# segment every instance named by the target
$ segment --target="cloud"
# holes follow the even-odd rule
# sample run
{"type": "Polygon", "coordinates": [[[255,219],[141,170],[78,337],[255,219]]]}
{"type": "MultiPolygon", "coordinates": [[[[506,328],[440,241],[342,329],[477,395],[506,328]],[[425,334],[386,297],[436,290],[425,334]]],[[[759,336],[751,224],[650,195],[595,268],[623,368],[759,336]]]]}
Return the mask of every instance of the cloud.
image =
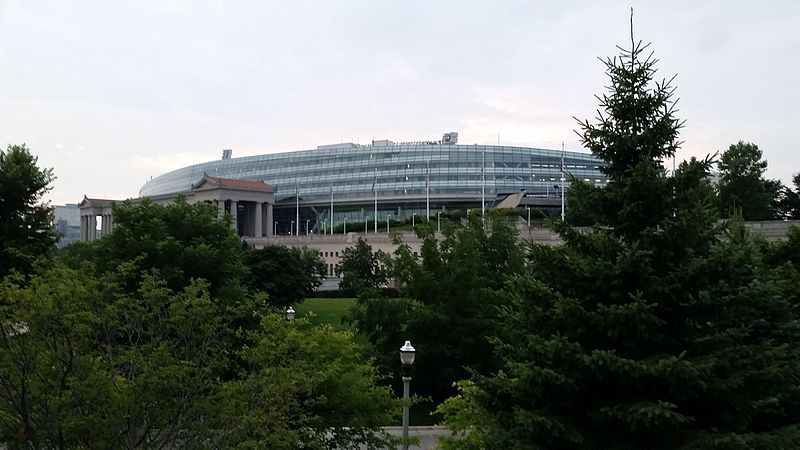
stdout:
{"type": "Polygon", "coordinates": [[[139,169],[157,175],[183,167],[201,162],[198,154],[194,153],[172,153],[164,155],[134,155],[126,160],[126,165],[132,168],[139,169]]]}

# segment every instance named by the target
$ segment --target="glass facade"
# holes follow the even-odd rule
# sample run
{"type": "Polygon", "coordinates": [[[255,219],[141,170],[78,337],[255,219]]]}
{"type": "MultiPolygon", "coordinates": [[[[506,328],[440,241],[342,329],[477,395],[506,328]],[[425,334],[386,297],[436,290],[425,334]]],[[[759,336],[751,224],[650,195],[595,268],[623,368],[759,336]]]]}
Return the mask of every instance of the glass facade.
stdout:
{"type": "Polygon", "coordinates": [[[479,145],[453,145],[430,142],[378,145],[343,144],[306,150],[212,161],[175,170],[152,179],[141,188],[140,197],[186,191],[206,173],[211,176],[225,178],[261,180],[276,187],[276,220],[282,221],[281,216],[292,216],[295,208],[295,191],[299,191],[302,223],[310,219],[312,228],[329,214],[332,187],[334,200],[335,223],[339,224],[346,219],[362,226],[366,215],[372,219],[375,188],[378,196],[380,221],[390,214],[397,219],[405,219],[413,213],[425,215],[426,177],[429,184],[432,211],[437,210],[480,206],[482,177],[485,177],[485,197],[488,208],[500,196],[525,190],[530,198],[557,195],[560,189],[560,167],[563,156],[566,173],[600,186],[606,181],[599,169],[603,162],[588,154],[535,148],[479,145]]]}

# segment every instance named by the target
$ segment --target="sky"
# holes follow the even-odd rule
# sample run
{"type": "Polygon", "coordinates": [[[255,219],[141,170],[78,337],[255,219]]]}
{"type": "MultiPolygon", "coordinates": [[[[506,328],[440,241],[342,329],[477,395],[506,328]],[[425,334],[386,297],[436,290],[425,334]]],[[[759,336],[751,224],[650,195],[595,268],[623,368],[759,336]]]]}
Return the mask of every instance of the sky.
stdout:
{"type": "Polygon", "coordinates": [[[0,147],[25,143],[38,158],[40,166],[53,168],[57,179],[48,198],[55,204],[78,203],[84,196],[117,199],[135,197],[147,179],[184,166],[221,158],[221,149],[233,148],[233,157],[314,148],[318,145],[345,142],[436,140],[446,131],[459,131],[459,143],[518,145],[582,151],[575,118],[594,119],[598,100],[608,82],[601,59],[618,53],[616,45],[630,47],[630,7],[634,7],[635,39],[649,42],[658,60],[658,77],[676,77],[679,117],[685,120],[678,160],[720,152],[739,140],[757,143],[769,165],[766,176],[787,182],[800,168],[800,153],[793,147],[800,127],[800,3],[796,1],[504,1],[368,0],[200,1],[90,1],[0,0],[0,147]]]}

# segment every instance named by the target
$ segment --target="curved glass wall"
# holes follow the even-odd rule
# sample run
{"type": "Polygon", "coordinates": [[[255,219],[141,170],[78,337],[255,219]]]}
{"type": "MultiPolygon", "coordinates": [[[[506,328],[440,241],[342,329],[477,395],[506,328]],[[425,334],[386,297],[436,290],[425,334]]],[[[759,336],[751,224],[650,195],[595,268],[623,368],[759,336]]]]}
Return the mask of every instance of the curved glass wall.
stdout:
{"type": "MultiPolygon", "coordinates": [[[[276,187],[276,215],[284,208],[294,209],[295,189],[299,191],[301,209],[313,208],[312,223],[322,220],[319,211],[329,204],[333,187],[336,210],[342,208],[340,214],[348,214],[348,208],[357,212],[347,219],[353,222],[362,221],[366,215],[371,215],[375,181],[381,210],[381,221],[394,210],[394,218],[404,218],[403,210],[425,213],[426,177],[430,187],[431,207],[439,209],[469,205],[480,206],[483,167],[486,200],[489,205],[499,196],[525,190],[529,197],[546,197],[560,195],[560,165],[563,156],[566,173],[600,186],[606,179],[599,169],[603,162],[588,154],[535,148],[479,145],[454,145],[431,143],[407,143],[384,145],[365,145],[345,144],[321,147],[316,149],[219,160],[193,165],[163,174],[147,182],[140,190],[140,197],[186,191],[206,173],[211,176],[225,178],[261,180],[276,187]]],[[[337,214],[335,220],[338,224],[344,219],[337,214]]]]}

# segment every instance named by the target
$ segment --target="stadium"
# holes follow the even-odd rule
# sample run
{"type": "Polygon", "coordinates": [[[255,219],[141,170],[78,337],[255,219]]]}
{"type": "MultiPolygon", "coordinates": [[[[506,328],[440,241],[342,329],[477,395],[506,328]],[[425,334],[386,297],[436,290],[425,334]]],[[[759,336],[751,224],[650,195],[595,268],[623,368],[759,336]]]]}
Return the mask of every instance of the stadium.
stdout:
{"type": "Polygon", "coordinates": [[[223,151],[223,159],[180,168],[151,179],[139,190],[140,197],[163,197],[189,191],[195,183],[207,176],[222,179],[262,181],[275,188],[273,234],[296,234],[319,233],[333,225],[374,223],[388,220],[407,220],[413,217],[435,216],[438,212],[499,207],[540,209],[553,212],[560,210],[562,193],[574,177],[601,186],[607,179],[600,169],[604,162],[588,154],[569,151],[494,145],[458,145],[458,134],[450,132],[437,141],[401,142],[377,140],[365,145],[347,143],[319,146],[315,149],[233,158],[230,150],[223,151]]]}

